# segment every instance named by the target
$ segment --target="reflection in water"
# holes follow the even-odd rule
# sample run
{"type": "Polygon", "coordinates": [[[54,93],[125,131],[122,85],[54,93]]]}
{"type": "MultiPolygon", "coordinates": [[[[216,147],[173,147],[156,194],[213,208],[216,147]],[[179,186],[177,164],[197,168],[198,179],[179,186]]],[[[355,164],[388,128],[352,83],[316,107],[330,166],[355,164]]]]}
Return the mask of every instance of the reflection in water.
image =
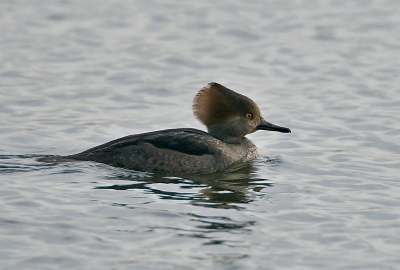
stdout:
{"type": "MultiPolygon", "coordinates": [[[[235,203],[247,203],[253,200],[253,197],[259,195],[264,188],[274,185],[268,179],[260,177],[257,173],[257,169],[251,162],[235,168],[228,171],[204,175],[187,175],[183,177],[174,177],[157,174],[153,174],[129,171],[121,169],[116,170],[111,176],[107,176],[107,179],[130,181],[130,184],[103,186],[99,186],[95,189],[111,189],[118,190],[139,189],[143,190],[147,193],[157,194],[161,199],[178,200],[190,200],[193,205],[215,208],[229,208],[242,209],[235,203]],[[153,185],[156,184],[173,184],[179,187],[175,190],[165,190],[162,185],[153,185]],[[195,192],[190,190],[199,190],[195,192]]],[[[255,160],[255,163],[268,163],[273,166],[279,164],[280,158],[275,158],[271,159],[266,157],[255,160]]]]}
{"type": "Polygon", "coordinates": [[[122,169],[92,162],[50,163],[37,162],[38,155],[2,155],[1,158],[0,172],[5,173],[25,172],[43,170],[50,170],[48,174],[56,174],[77,173],[89,168],[102,168],[111,173],[104,178],[111,180],[115,180],[130,181],[126,184],[118,184],[94,187],[98,189],[128,190],[130,189],[141,190],[145,193],[154,194],[158,195],[160,199],[173,200],[188,200],[194,205],[213,208],[224,208],[243,209],[236,203],[247,203],[253,200],[255,196],[264,194],[260,192],[265,188],[274,185],[266,178],[260,177],[257,173],[257,164],[276,166],[281,162],[279,157],[271,158],[265,157],[259,158],[252,162],[244,164],[227,171],[212,174],[200,175],[188,175],[180,177],[173,177],[160,174],[153,174],[122,169]],[[164,188],[168,185],[168,191],[164,188]],[[170,190],[172,184],[173,190],[170,190]]]}
{"type": "MultiPolygon", "coordinates": [[[[227,209],[244,210],[246,207],[239,205],[249,203],[258,195],[262,195],[261,190],[272,185],[270,181],[257,175],[257,169],[251,162],[228,172],[223,172],[205,175],[194,175],[182,177],[173,177],[157,174],[140,173],[121,169],[116,169],[114,174],[106,178],[112,180],[121,180],[130,181],[130,184],[123,184],[104,186],[97,186],[96,189],[111,189],[118,190],[139,189],[146,193],[155,194],[160,198],[164,200],[187,200],[194,206],[198,206],[202,208],[227,209]]],[[[237,230],[245,232],[251,231],[250,227],[254,225],[255,221],[251,220],[243,221],[234,220],[228,216],[224,215],[203,215],[199,213],[186,212],[180,214],[190,216],[192,220],[198,222],[196,226],[198,232],[190,236],[197,238],[214,231],[226,231],[237,230]]],[[[220,245],[226,242],[219,239],[213,239],[203,244],[207,245],[220,245]]],[[[272,159],[264,158],[258,162],[276,164],[279,159],[272,159]]]]}
{"type": "Polygon", "coordinates": [[[191,200],[194,205],[201,205],[205,207],[220,208],[241,208],[236,205],[230,205],[234,203],[247,203],[252,201],[252,196],[259,194],[262,189],[273,185],[270,181],[257,175],[257,168],[252,164],[267,163],[271,166],[275,166],[281,162],[279,157],[275,158],[262,157],[257,159],[253,162],[245,164],[227,171],[212,174],[200,175],[187,175],[183,177],[173,177],[160,174],[153,174],[133,171],[117,168],[113,168],[109,166],[92,162],[50,163],[44,163],[35,161],[40,155],[0,155],[1,162],[0,169],[0,173],[6,173],[25,172],[43,170],[55,170],[48,173],[55,174],[75,173],[80,172],[86,168],[93,168],[93,165],[98,168],[105,168],[112,173],[104,178],[111,180],[118,180],[129,181],[129,184],[102,186],[94,187],[97,189],[111,189],[118,190],[139,189],[143,190],[147,193],[156,194],[162,199],[177,200],[191,200]],[[172,184],[178,187],[176,190],[166,190],[159,186],[153,184],[172,184]]]}
{"type": "MultiPolygon", "coordinates": [[[[258,196],[264,196],[262,190],[273,185],[268,179],[260,177],[257,173],[257,164],[275,166],[281,162],[279,158],[272,158],[265,157],[259,158],[254,161],[232,169],[228,171],[204,175],[187,175],[183,177],[175,177],[127,170],[93,162],[44,163],[37,161],[38,155],[1,155],[0,160],[0,173],[31,172],[42,171],[42,174],[53,175],[61,175],[78,173],[97,174],[111,182],[124,181],[124,184],[113,184],[93,187],[97,189],[120,190],[140,190],[144,194],[154,194],[164,200],[185,200],[193,206],[198,206],[202,208],[227,209],[243,210],[246,204],[252,201],[258,196]]],[[[210,215],[183,211],[182,215],[188,216],[194,221],[198,222],[196,227],[202,234],[213,231],[221,231],[240,230],[248,231],[255,221],[242,221],[234,220],[225,215],[210,215]]],[[[208,245],[224,244],[224,241],[213,239],[208,245]]],[[[111,206],[123,207],[128,206],[123,203],[114,202],[111,206]]],[[[198,237],[196,232],[192,237],[198,237]]],[[[74,179],[71,175],[68,179],[74,179]]]]}

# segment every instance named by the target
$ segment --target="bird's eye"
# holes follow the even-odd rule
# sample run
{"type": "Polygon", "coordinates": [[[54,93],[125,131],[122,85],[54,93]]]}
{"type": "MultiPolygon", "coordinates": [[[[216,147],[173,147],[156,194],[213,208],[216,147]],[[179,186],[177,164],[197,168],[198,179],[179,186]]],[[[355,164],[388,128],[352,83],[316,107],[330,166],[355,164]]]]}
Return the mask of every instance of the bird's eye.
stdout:
{"type": "Polygon", "coordinates": [[[248,113],[244,116],[248,119],[252,119],[252,117],[253,117],[251,113],[248,113]]]}

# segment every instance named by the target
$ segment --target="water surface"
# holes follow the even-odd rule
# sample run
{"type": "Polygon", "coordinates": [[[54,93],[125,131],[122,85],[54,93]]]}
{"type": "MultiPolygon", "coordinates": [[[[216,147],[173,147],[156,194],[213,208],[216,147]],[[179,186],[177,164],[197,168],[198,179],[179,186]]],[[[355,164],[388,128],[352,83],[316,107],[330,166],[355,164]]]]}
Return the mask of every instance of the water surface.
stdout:
{"type": "Polygon", "coordinates": [[[400,263],[400,176],[400,52],[400,6],[398,1],[195,1],[76,1],[13,1],[3,0],[0,5],[0,256],[3,269],[396,269],[400,263]],[[47,154],[72,154],[122,136],[167,128],[190,127],[204,129],[191,114],[191,102],[197,91],[213,80],[256,100],[267,121],[291,128],[293,133],[287,134],[260,131],[250,136],[262,154],[250,165],[238,171],[183,178],[130,171],[91,162],[48,164],[37,162],[37,158],[47,154]]]}

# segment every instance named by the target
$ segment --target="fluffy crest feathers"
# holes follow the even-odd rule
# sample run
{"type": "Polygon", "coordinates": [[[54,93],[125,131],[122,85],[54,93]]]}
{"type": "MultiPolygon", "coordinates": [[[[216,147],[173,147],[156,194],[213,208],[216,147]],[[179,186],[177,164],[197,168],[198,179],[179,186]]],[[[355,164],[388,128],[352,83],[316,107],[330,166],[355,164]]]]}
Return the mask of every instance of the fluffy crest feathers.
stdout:
{"type": "Polygon", "coordinates": [[[193,103],[193,112],[197,119],[207,126],[210,125],[224,122],[229,119],[238,116],[245,116],[245,114],[250,113],[255,117],[259,118],[261,115],[260,111],[257,105],[249,98],[225,87],[219,83],[212,82],[200,90],[195,97],[193,103]]]}

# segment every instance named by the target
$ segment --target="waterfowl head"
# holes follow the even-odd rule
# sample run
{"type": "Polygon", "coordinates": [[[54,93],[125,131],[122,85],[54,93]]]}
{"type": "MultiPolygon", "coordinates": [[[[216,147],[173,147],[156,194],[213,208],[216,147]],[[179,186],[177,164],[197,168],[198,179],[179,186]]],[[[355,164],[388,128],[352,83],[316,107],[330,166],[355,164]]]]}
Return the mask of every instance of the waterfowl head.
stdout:
{"type": "Polygon", "coordinates": [[[213,136],[225,142],[234,142],[248,134],[252,133],[258,130],[265,130],[276,131],[286,133],[291,133],[290,129],[278,126],[265,121],[257,105],[254,101],[247,97],[227,88],[220,84],[212,82],[200,90],[195,97],[193,103],[193,113],[207,128],[209,133],[213,136]]]}

